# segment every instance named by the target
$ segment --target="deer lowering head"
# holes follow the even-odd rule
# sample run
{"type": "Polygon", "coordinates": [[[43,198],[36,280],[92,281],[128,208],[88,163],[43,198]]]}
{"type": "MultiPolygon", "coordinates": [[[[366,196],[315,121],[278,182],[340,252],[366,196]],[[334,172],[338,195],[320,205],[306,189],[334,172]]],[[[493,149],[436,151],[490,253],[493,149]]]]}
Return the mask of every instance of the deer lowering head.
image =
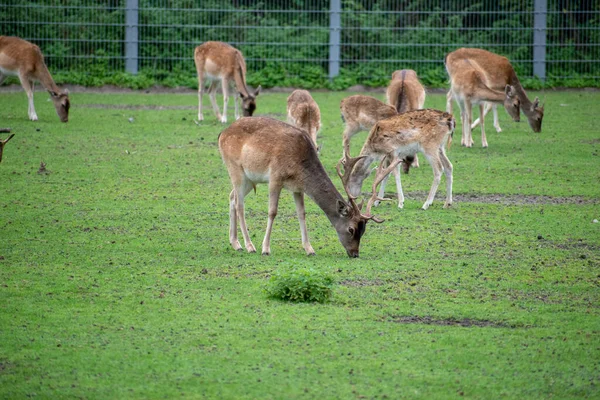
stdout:
{"type": "Polygon", "coordinates": [[[61,91],[54,82],[46,65],[41,51],[38,46],[17,37],[0,36],[0,83],[4,80],[7,75],[15,75],[19,77],[22,86],[26,92],[28,99],[28,111],[29,119],[33,121],[38,120],[33,101],[34,82],[39,81],[50,95],[58,115],[62,122],[68,122],[68,118],[70,103],[68,95],[68,91],[61,91]]]}
{"type": "Polygon", "coordinates": [[[246,72],[246,66],[244,58],[240,51],[226,43],[221,42],[209,41],[195,48],[194,58],[199,83],[198,92],[199,107],[198,114],[198,120],[203,121],[202,100],[205,80],[211,81],[208,91],[210,100],[218,120],[223,123],[227,122],[228,89],[231,82],[235,84],[236,89],[240,96],[234,98],[236,120],[240,118],[239,107],[240,100],[243,116],[252,116],[256,108],[256,99],[261,89],[260,85],[252,94],[248,89],[245,78],[246,72]],[[223,112],[222,115],[216,102],[216,92],[219,81],[221,83],[223,94],[223,112]]]}
{"type": "MultiPolygon", "coordinates": [[[[446,201],[444,207],[449,207],[452,203],[452,174],[453,168],[445,153],[445,146],[450,143],[455,124],[454,118],[450,114],[437,110],[425,109],[406,112],[384,120],[377,122],[370,132],[358,158],[347,181],[350,196],[358,196],[361,190],[363,182],[371,172],[370,165],[385,156],[391,154],[395,155],[393,164],[397,164],[397,159],[409,159],[419,152],[423,153],[433,168],[434,178],[428,197],[422,208],[426,209],[431,205],[440,182],[442,173],[446,175],[446,201]]],[[[396,181],[398,196],[398,207],[402,208],[404,204],[404,198],[398,173],[396,181]]],[[[394,168],[392,172],[398,170],[394,168]]]]}
{"type": "Polygon", "coordinates": [[[358,257],[360,242],[369,220],[381,222],[369,214],[363,215],[352,197],[347,202],[337,190],[319,160],[314,144],[306,132],[283,122],[265,117],[242,118],[232,124],[220,134],[218,142],[221,155],[227,168],[233,187],[230,196],[230,243],[235,250],[242,249],[237,237],[237,226],[238,220],[247,252],[256,252],[256,250],[249,236],[244,215],[244,197],[260,183],[267,183],[269,188],[269,205],[267,227],[262,246],[262,254],[266,255],[270,254],[270,239],[273,223],[276,216],[281,189],[285,188],[293,193],[300,226],[303,246],[308,256],[315,253],[309,241],[305,221],[304,193],[308,195],[324,212],[337,232],[338,238],[349,257],[358,257]]]}
{"type": "Polygon", "coordinates": [[[15,135],[13,134],[11,134],[7,139],[3,140],[0,139],[0,161],[1,163],[2,159],[4,147],[9,140],[15,135]]]}
{"type": "MultiPolygon", "coordinates": [[[[495,90],[504,90],[507,84],[514,88],[514,95],[519,101],[521,110],[527,116],[529,125],[534,132],[540,132],[544,113],[544,108],[539,106],[539,100],[536,98],[533,103],[529,99],[516,74],[509,60],[505,57],[482,49],[472,48],[462,48],[449,53],[446,57],[445,63],[450,76],[452,79],[452,73],[448,67],[456,63],[457,60],[462,60],[466,59],[478,68],[485,75],[485,82],[488,87],[495,90]]],[[[501,131],[497,119],[495,114],[495,125],[497,131],[501,131]]],[[[481,118],[472,124],[474,125],[483,120],[481,118]]],[[[514,120],[518,121],[513,114],[509,113],[514,120]]]]}
{"type": "Polygon", "coordinates": [[[306,131],[314,142],[315,146],[317,146],[317,134],[321,127],[321,120],[320,109],[308,91],[304,90],[294,90],[287,100],[287,117],[288,123],[306,131]]]}

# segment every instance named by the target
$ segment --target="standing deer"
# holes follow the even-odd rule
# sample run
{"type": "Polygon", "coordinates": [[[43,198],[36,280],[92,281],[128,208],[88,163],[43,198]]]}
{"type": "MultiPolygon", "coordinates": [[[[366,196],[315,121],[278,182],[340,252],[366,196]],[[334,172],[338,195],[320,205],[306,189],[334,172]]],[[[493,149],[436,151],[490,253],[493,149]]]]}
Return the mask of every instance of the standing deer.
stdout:
{"type": "Polygon", "coordinates": [[[320,109],[308,91],[304,90],[295,90],[287,99],[287,115],[288,123],[306,131],[308,133],[317,148],[317,134],[321,127],[321,122],[320,109]]]}
{"type": "Polygon", "coordinates": [[[365,130],[369,131],[379,120],[388,118],[398,114],[394,107],[390,106],[375,98],[363,95],[353,95],[342,100],[340,104],[340,109],[342,121],[346,124],[343,133],[343,154],[350,154],[350,139],[359,132],[365,130]]]}
{"type": "MultiPolygon", "coordinates": [[[[434,178],[428,197],[422,208],[426,209],[432,204],[441,179],[442,171],[446,176],[446,200],[444,209],[452,205],[452,195],[453,167],[445,153],[445,146],[450,144],[453,131],[455,127],[455,121],[451,114],[433,109],[425,109],[406,112],[378,122],[372,128],[359,156],[352,160],[356,164],[353,169],[348,180],[348,191],[350,196],[356,196],[360,193],[363,182],[370,173],[370,165],[384,155],[393,154],[398,158],[411,158],[418,152],[423,153],[432,166],[434,178]]],[[[399,186],[398,195],[398,207],[403,208],[404,198],[401,186],[399,186]]]]}
{"type": "Polygon", "coordinates": [[[5,80],[8,75],[18,76],[21,84],[27,95],[28,99],[28,116],[31,121],[37,121],[38,117],[35,110],[33,98],[34,86],[35,81],[39,81],[50,95],[58,115],[62,122],[68,122],[68,116],[70,105],[68,91],[61,91],[55,83],[44,61],[43,54],[38,46],[17,37],[4,36],[0,36],[0,84],[5,80]]]}
{"type": "Polygon", "coordinates": [[[387,89],[386,93],[387,103],[396,108],[397,112],[400,113],[420,109],[424,106],[426,94],[424,87],[420,82],[415,71],[410,69],[406,70],[397,70],[392,75],[392,79],[387,89]]]}
{"type": "Polygon", "coordinates": [[[0,139],[0,163],[2,160],[3,150],[5,145],[14,135],[15,134],[11,134],[8,138],[4,140],[0,139]]]}
{"type": "MultiPolygon", "coordinates": [[[[509,114],[516,121],[520,121],[519,107],[520,103],[513,86],[505,85],[503,91],[491,88],[485,72],[476,61],[472,61],[466,58],[461,58],[447,57],[445,61],[446,68],[450,77],[452,97],[456,100],[461,110],[462,130],[461,146],[472,147],[473,143],[471,127],[472,117],[472,104],[480,104],[480,112],[483,113],[484,102],[502,103],[509,114]]],[[[482,124],[482,147],[488,147],[483,122],[482,124]]]]}
{"type": "MultiPolygon", "coordinates": [[[[446,57],[446,64],[455,62],[458,60],[468,60],[477,65],[480,70],[485,74],[486,83],[491,89],[498,90],[505,90],[507,84],[514,88],[515,96],[519,101],[520,108],[526,116],[531,129],[535,132],[541,132],[542,122],[544,111],[544,107],[539,107],[539,100],[537,96],[533,102],[530,101],[515,72],[514,69],[507,58],[482,49],[472,48],[462,48],[450,53],[446,57]]],[[[472,129],[481,122],[483,130],[483,119],[491,108],[494,112],[494,125],[497,131],[501,131],[498,120],[497,111],[493,104],[486,104],[485,109],[480,105],[480,118],[473,122],[472,129]]],[[[450,91],[447,97],[447,110],[451,113],[452,101],[452,96],[450,91]]],[[[514,113],[509,113],[514,119],[514,113]]]]}
{"type": "Polygon", "coordinates": [[[213,41],[209,41],[195,48],[194,59],[197,71],[199,85],[198,90],[199,105],[198,118],[199,122],[204,119],[202,109],[202,98],[205,88],[204,81],[207,77],[211,82],[208,91],[210,100],[217,119],[223,123],[227,122],[228,87],[233,80],[240,98],[234,98],[236,120],[240,118],[238,104],[241,100],[243,116],[251,116],[256,108],[256,98],[261,91],[260,85],[252,95],[247,88],[245,79],[246,73],[246,66],[244,58],[240,51],[226,43],[213,41]],[[216,101],[216,92],[218,84],[217,79],[221,81],[224,105],[222,116],[216,101]]]}
{"type": "MultiPolygon", "coordinates": [[[[383,222],[370,214],[371,199],[368,205],[367,214],[363,214],[351,196],[347,202],[337,190],[319,160],[315,146],[310,137],[304,131],[280,121],[264,117],[240,119],[221,132],[218,142],[220,152],[228,171],[233,187],[229,197],[230,203],[230,243],[235,250],[242,249],[237,237],[237,222],[239,221],[247,252],[256,251],[248,233],[244,213],[244,198],[258,183],[269,183],[269,197],[268,220],[266,232],[262,245],[262,255],[270,255],[270,238],[274,220],[276,216],[281,189],[285,188],[293,193],[300,226],[303,247],[308,255],[316,254],[308,239],[305,218],[304,193],[308,195],[325,213],[338,234],[338,238],[349,257],[358,257],[360,240],[365,231],[367,221],[383,222]]],[[[339,171],[340,163],[338,163],[338,172],[344,183],[346,181],[339,171]]],[[[345,164],[346,173],[351,168],[351,164],[345,164]]]]}

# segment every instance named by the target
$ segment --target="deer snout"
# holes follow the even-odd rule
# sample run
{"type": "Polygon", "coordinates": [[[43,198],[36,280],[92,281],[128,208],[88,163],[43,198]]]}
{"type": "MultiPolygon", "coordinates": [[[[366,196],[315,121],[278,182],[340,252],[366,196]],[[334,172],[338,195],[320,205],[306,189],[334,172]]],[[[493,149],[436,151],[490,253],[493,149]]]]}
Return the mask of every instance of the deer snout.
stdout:
{"type": "Polygon", "coordinates": [[[359,251],[357,250],[347,250],[347,253],[350,258],[358,258],[359,256],[359,251]]]}

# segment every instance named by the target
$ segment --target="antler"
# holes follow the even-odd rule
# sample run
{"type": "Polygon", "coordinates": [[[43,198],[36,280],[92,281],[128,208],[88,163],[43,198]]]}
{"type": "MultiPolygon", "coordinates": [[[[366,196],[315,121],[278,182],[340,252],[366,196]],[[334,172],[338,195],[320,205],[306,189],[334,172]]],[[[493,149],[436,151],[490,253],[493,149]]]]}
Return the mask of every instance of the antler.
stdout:
{"type": "Polygon", "coordinates": [[[364,218],[373,220],[375,222],[380,223],[384,221],[377,218],[371,214],[371,209],[376,200],[383,201],[391,200],[388,198],[382,198],[378,197],[377,192],[377,187],[389,173],[393,171],[402,160],[395,154],[390,153],[383,159],[376,171],[376,175],[372,185],[372,194],[370,198],[367,203],[366,215],[362,215],[364,218]],[[391,160],[385,168],[384,166],[389,158],[391,160]]]}
{"type": "Polygon", "coordinates": [[[355,211],[360,214],[360,211],[362,207],[362,201],[360,206],[355,203],[356,197],[352,196],[348,188],[348,181],[352,170],[356,163],[367,156],[350,157],[349,153],[346,150],[343,158],[339,160],[336,166],[336,170],[342,182],[344,189],[348,196],[349,202],[355,211]],[[344,167],[344,173],[342,174],[340,166],[343,165],[344,167]]]}

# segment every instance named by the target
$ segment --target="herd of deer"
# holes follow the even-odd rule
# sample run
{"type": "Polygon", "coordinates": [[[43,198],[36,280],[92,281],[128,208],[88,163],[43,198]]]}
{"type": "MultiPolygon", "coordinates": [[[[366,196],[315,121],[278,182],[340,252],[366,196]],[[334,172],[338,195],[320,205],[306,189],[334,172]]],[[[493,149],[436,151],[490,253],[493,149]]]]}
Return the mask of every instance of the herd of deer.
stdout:
{"type": "MultiPolygon", "coordinates": [[[[417,153],[421,152],[432,166],[434,178],[429,194],[422,208],[427,209],[432,203],[443,173],[446,178],[446,208],[452,205],[452,165],[445,153],[445,148],[450,145],[456,123],[452,115],[452,99],[459,104],[462,124],[462,146],[473,146],[472,129],[479,124],[482,132],[482,146],[488,146],[484,130],[484,118],[491,108],[494,115],[494,127],[500,133],[496,105],[502,103],[512,119],[519,122],[521,110],[525,114],[533,131],[540,132],[544,110],[537,98],[531,103],[508,59],[482,49],[462,48],[448,54],[445,63],[452,87],[447,95],[447,112],[424,108],[425,92],[414,70],[395,70],[386,93],[387,104],[369,96],[355,95],[342,100],[340,110],[345,126],[342,136],[343,157],[335,167],[348,197],[347,202],[332,182],[319,159],[317,136],[321,123],[319,107],[307,90],[296,90],[287,98],[287,123],[267,117],[240,118],[240,106],[244,117],[251,117],[256,109],[256,100],[261,88],[251,92],[246,85],[246,65],[241,52],[228,44],[220,42],[207,42],[195,48],[194,59],[198,76],[198,120],[203,121],[202,100],[206,80],[210,81],[208,92],[215,115],[222,123],[227,122],[228,89],[232,82],[240,96],[234,98],[236,121],[219,134],[218,145],[233,186],[230,196],[230,243],[236,251],[243,249],[237,237],[239,223],[247,252],[256,252],[249,235],[244,216],[244,197],[261,182],[269,185],[268,223],[262,246],[262,254],[270,254],[270,239],[281,190],[285,188],[293,193],[300,227],[303,246],[308,256],[315,253],[309,241],[305,219],[304,193],[308,195],[324,212],[337,232],[339,240],[350,257],[358,257],[360,240],[370,219],[378,223],[384,222],[371,214],[371,208],[383,199],[385,183],[390,173],[394,175],[397,187],[398,207],[405,205],[400,176],[400,164],[406,173],[411,166],[418,167],[417,153]],[[356,203],[364,181],[371,173],[371,164],[380,161],[364,213],[361,205],[356,203]],[[350,139],[361,130],[370,131],[358,157],[350,157],[350,139]],[[224,101],[222,115],[216,101],[216,92],[220,82],[224,101]],[[480,109],[480,117],[472,124],[472,107],[475,103],[480,109]]],[[[68,122],[69,94],[56,86],[46,66],[39,47],[20,38],[0,36],[0,83],[9,75],[17,75],[29,99],[29,119],[37,120],[33,100],[33,84],[38,80],[49,93],[62,122],[68,122]]],[[[11,137],[0,141],[0,161],[4,146],[11,137]]]]}

